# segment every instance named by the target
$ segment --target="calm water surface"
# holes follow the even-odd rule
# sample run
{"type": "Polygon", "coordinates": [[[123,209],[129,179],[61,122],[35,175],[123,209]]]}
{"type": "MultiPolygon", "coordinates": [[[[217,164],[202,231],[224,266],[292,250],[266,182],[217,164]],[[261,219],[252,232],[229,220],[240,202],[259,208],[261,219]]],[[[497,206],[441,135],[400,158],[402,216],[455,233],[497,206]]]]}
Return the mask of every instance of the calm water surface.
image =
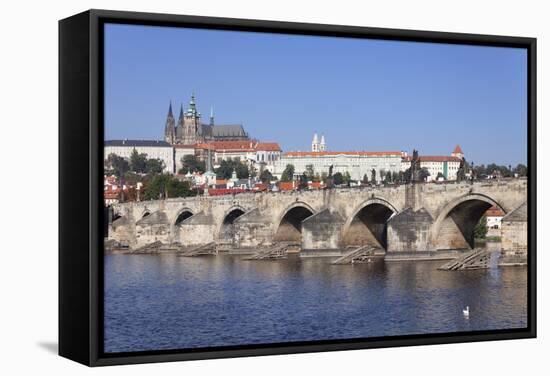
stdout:
{"type": "Polygon", "coordinates": [[[527,327],[527,267],[492,268],[487,270],[463,271],[437,271],[442,261],[392,262],[376,261],[370,264],[330,265],[327,258],[301,259],[297,257],[273,261],[244,261],[242,256],[177,257],[172,254],[160,255],[105,255],[105,352],[113,352],[192,348],[248,344],[430,333],[527,327]],[[470,305],[470,319],[463,318],[462,309],[470,305]]]}

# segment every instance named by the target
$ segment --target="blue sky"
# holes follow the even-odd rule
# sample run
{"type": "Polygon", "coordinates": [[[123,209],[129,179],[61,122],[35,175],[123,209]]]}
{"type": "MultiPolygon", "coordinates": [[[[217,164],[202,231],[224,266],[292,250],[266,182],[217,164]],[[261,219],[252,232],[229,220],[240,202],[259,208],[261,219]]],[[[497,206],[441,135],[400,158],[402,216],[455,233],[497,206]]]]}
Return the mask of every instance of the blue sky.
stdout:
{"type": "Polygon", "coordinates": [[[205,123],[213,105],[217,123],[242,123],[252,137],[265,141],[278,141],[284,151],[309,150],[313,132],[324,133],[329,150],[367,150],[371,151],[419,149],[421,155],[448,155],[457,143],[462,146],[468,160],[477,164],[486,163],[512,164],[525,163],[527,159],[527,53],[522,49],[308,36],[302,36],[127,25],[106,25],[105,38],[105,139],[162,139],[168,104],[172,100],[176,119],[182,102],[185,108],[192,92],[196,94],[197,105],[205,123]]]}

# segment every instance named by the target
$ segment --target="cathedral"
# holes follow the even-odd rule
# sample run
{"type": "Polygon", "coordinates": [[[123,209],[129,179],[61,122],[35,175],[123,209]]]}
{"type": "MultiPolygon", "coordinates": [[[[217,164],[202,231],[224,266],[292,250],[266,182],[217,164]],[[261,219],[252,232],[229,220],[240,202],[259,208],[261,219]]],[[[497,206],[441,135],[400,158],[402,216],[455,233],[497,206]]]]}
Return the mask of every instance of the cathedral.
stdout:
{"type": "Polygon", "coordinates": [[[219,141],[236,141],[249,140],[249,137],[241,124],[219,125],[214,125],[214,118],[213,109],[211,109],[209,123],[205,124],[201,122],[201,114],[197,110],[194,94],[190,100],[188,109],[184,111],[181,105],[177,126],[172,110],[172,104],[170,103],[165,126],[164,140],[172,145],[180,144],[181,145],[191,145],[208,142],[219,141]]]}

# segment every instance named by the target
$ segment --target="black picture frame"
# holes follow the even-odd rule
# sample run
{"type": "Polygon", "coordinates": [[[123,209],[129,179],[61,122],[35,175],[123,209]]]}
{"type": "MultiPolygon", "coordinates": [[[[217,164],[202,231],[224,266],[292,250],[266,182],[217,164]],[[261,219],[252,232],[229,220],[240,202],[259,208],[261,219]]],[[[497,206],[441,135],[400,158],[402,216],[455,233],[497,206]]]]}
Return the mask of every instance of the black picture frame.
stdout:
{"type": "Polygon", "coordinates": [[[536,338],[536,42],[535,38],[344,26],[146,13],[99,10],[90,10],[59,21],[59,355],[89,366],[265,355],[436,344],[528,338],[536,338]],[[106,354],[102,352],[103,272],[103,205],[101,195],[103,191],[103,66],[103,25],[107,22],[130,24],[188,27],[198,28],[328,36],[488,46],[517,47],[526,48],[528,57],[528,242],[528,324],[526,329],[518,329],[373,338],[239,346],[192,350],[159,351],[106,354]],[[82,195],[83,187],[89,187],[87,195],[82,195]]]}

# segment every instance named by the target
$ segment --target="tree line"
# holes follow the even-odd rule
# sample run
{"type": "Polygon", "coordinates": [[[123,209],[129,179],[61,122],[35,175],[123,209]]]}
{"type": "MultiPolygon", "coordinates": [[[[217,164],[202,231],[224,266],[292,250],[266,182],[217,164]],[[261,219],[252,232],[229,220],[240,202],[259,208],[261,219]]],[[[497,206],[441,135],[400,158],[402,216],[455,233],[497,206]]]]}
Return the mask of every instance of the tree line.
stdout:
{"type": "MultiPolygon", "coordinates": [[[[217,179],[230,179],[235,171],[237,179],[259,178],[262,182],[267,183],[275,179],[269,170],[261,168],[259,171],[253,167],[239,160],[231,159],[226,160],[222,160],[217,168],[213,169],[217,179]]],[[[197,172],[203,174],[206,170],[206,165],[205,161],[202,161],[194,155],[187,155],[181,158],[182,167],[178,171],[179,174],[193,173],[197,172]]]]}
{"type": "MultiPolygon", "coordinates": [[[[299,181],[299,187],[307,187],[307,181],[318,182],[322,182],[329,187],[333,185],[337,186],[344,185],[348,186],[355,183],[368,184],[376,184],[381,181],[383,184],[404,183],[409,182],[411,177],[410,169],[403,171],[396,172],[383,169],[379,170],[372,169],[369,174],[365,174],[360,181],[352,179],[349,171],[332,173],[333,167],[331,166],[328,173],[324,172],[320,174],[315,172],[312,164],[306,165],[305,171],[295,179],[295,166],[291,164],[287,164],[281,176],[281,181],[287,182],[295,180],[299,181]]],[[[426,168],[420,169],[420,178],[425,181],[430,174],[426,168]]]]}
{"type": "Polygon", "coordinates": [[[120,186],[127,185],[129,188],[121,194],[121,201],[152,200],[166,198],[183,197],[194,196],[201,193],[192,188],[189,182],[179,180],[171,174],[164,172],[165,165],[163,160],[155,158],[148,158],[147,153],[138,153],[135,148],[131,154],[129,159],[124,158],[112,153],[108,155],[105,164],[105,174],[116,176],[120,186]],[[136,187],[138,183],[143,184],[139,192],[136,187]]]}

